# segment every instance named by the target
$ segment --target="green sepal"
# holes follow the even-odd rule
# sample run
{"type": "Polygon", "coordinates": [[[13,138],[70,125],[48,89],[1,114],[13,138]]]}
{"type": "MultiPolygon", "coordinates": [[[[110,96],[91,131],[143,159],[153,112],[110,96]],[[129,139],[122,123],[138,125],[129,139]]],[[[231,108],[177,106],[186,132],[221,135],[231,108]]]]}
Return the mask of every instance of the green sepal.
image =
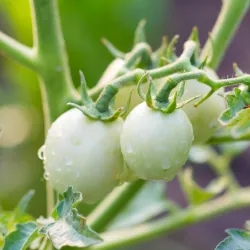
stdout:
{"type": "Polygon", "coordinates": [[[175,109],[176,111],[177,105],[177,99],[178,91],[175,91],[174,96],[173,94],[173,99],[168,103],[166,108],[161,108],[160,110],[165,113],[172,113],[175,109]]]}
{"type": "Polygon", "coordinates": [[[147,90],[146,98],[145,100],[148,107],[153,108],[153,102],[152,91],[153,81],[150,75],[148,73],[146,76],[149,83],[148,92],[147,90]]]}
{"type": "Polygon", "coordinates": [[[87,88],[87,84],[83,73],[80,69],[79,74],[80,74],[81,90],[81,98],[82,102],[84,105],[88,105],[94,102],[93,101],[90,97],[89,97],[87,88]]]}
{"type": "Polygon", "coordinates": [[[76,108],[81,111],[84,115],[93,120],[101,120],[106,122],[111,121],[113,121],[119,118],[123,113],[124,108],[119,108],[116,110],[115,111],[110,108],[110,109],[104,112],[100,112],[95,108],[95,104],[88,106],[83,106],[73,103],[68,103],[69,106],[76,108]]]}
{"type": "Polygon", "coordinates": [[[178,109],[183,107],[189,103],[201,97],[201,95],[196,95],[198,96],[195,96],[186,100],[179,103],[178,103],[176,108],[178,109]]]}
{"type": "Polygon", "coordinates": [[[101,40],[104,45],[112,55],[116,58],[126,59],[125,58],[126,54],[123,52],[122,52],[115,47],[112,43],[105,38],[102,38],[101,40]]]}
{"type": "Polygon", "coordinates": [[[233,66],[233,68],[235,72],[236,76],[243,76],[244,74],[242,70],[240,69],[236,63],[234,63],[233,66]]]}
{"type": "Polygon", "coordinates": [[[211,182],[205,189],[199,186],[193,179],[193,172],[191,168],[185,168],[179,175],[179,181],[182,189],[185,194],[186,198],[190,205],[198,205],[203,203],[206,201],[211,199],[222,192],[227,188],[228,183],[226,178],[222,177],[211,182]]]}
{"type": "Polygon", "coordinates": [[[192,31],[188,40],[190,40],[194,41],[197,45],[194,53],[192,57],[191,58],[191,63],[196,66],[200,65],[200,61],[199,57],[200,51],[200,46],[199,33],[197,27],[193,27],[192,31]]]}
{"type": "Polygon", "coordinates": [[[142,99],[143,100],[145,101],[146,100],[146,96],[141,87],[142,82],[143,84],[144,78],[148,75],[147,71],[140,79],[138,82],[137,87],[137,91],[139,95],[142,99]]]}
{"type": "Polygon", "coordinates": [[[137,27],[135,32],[134,45],[135,45],[142,42],[146,42],[145,28],[146,24],[146,20],[144,19],[142,19],[139,23],[137,27]]]}
{"type": "Polygon", "coordinates": [[[215,49],[214,48],[214,43],[211,32],[209,32],[208,35],[208,41],[210,42],[211,46],[211,50],[210,50],[208,55],[205,56],[208,57],[207,62],[207,64],[210,64],[211,60],[212,60],[215,49]]]}
{"type": "Polygon", "coordinates": [[[167,53],[168,45],[168,41],[166,36],[163,36],[162,39],[162,43],[159,49],[154,52],[152,56],[153,64],[154,68],[160,67],[165,65],[165,64],[170,62],[171,61],[167,59],[167,53]]]}
{"type": "MultiPolygon", "coordinates": [[[[212,88],[207,94],[202,97],[199,101],[194,104],[194,107],[197,107],[209,98],[214,92],[215,92],[212,88]]],[[[196,96],[195,99],[196,99],[201,96],[196,96]]]]}
{"type": "Polygon", "coordinates": [[[129,95],[127,102],[120,115],[121,116],[127,115],[127,113],[129,110],[129,105],[130,107],[132,97],[133,89],[131,89],[129,95]]]}
{"type": "Polygon", "coordinates": [[[208,57],[207,55],[203,61],[202,61],[198,67],[200,69],[202,69],[207,65],[208,57]]]}
{"type": "Polygon", "coordinates": [[[170,61],[168,62],[173,62],[177,60],[177,57],[175,53],[175,47],[179,39],[179,35],[175,35],[170,42],[167,49],[167,56],[166,58],[170,61]]]}
{"type": "Polygon", "coordinates": [[[218,244],[215,250],[237,250],[235,249],[244,250],[249,250],[250,248],[250,233],[244,230],[236,229],[229,229],[225,231],[230,235],[228,237],[218,244]]]}

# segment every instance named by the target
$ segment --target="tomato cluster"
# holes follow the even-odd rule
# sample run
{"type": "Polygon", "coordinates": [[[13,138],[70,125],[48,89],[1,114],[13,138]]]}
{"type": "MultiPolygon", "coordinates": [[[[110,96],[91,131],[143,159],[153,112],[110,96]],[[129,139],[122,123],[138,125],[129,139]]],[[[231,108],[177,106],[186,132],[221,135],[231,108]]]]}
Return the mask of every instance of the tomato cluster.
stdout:
{"type": "MultiPolygon", "coordinates": [[[[177,109],[168,114],[149,108],[145,102],[134,107],[124,122],[121,118],[108,122],[97,120],[92,120],[86,116],[79,110],[74,108],[61,115],[52,125],[45,142],[45,166],[54,187],[58,192],[63,192],[68,186],[72,186],[83,193],[83,200],[87,203],[92,203],[101,199],[116,186],[125,181],[132,175],[145,180],[153,180],[164,179],[168,181],[172,180],[187,160],[192,143],[202,143],[209,139],[213,133],[216,126],[218,116],[226,108],[222,97],[215,93],[196,109],[191,102],[181,109],[177,109]]],[[[203,95],[209,91],[209,87],[194,80],[188,80],[182,97],[183,101],[198,94],[203,95]]],[[[211,76],[216,77],[215,73],[209,70],[211,76]]]]}

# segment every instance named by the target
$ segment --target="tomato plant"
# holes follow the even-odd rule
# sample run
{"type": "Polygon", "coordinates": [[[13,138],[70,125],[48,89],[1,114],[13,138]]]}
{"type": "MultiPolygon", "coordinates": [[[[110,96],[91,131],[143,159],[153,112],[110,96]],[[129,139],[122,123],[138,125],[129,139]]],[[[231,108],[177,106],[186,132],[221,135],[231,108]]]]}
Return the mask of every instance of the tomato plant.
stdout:
{"type": "MultiPolygon", "coordinates": [[[[164,36],[160,48],[154,51],[146,39],[144,19],[139,24],[135,33],[134,45],[129,53],[122,52],[107,40],[103,40],[104,44],[115,58],[94,87],[88,90],[84,75],[80,71],[81,89],[76,89],[72,81],[61,26],[57,0],[31,0],[34,46],[28,47],[0,32],[0,51],[36,73],[40,80],[46,135],[44,145],[39,153],[44,162],[46,184],[47,216],[36,219],[27,212],[27,207],[34,191],[27,193],[13,211],[0,211],[0,247],[4,250],[46,249],[69,247],[106,250],[123,247],[159,236],[211,218],[232,210],[249,206],[250,198],[250,187],[241,187],[231,170],[230,165],[235,155],[239,154],[249,145],[250,133],[250,76],[234,64],[235,77],[219,79],[215,72],[224,55],[226,50],[240,23],[250,6],[250,0],[233,0],[223,1],[222,8],[217,21],[203,49],[199,41],[198,29],[194,28],[184,44],[181,54],[177,56],[175,48],[179,36],[175,36],[168,42],[164,36]],[[193,179],[193,168],[184,166],[188,159],[190,164],[207,163],[217,175],[206,187],[202,187],[193,179]],[[165,184],[177,177],[189,206],[182,207],[164,195],[165,184]],[[76,207],[80,203],[95,203],[87,217],[83,216],[76,207]],[[118,104],[117,98],[127,87],[138,91],[128,93],[128,103],[118,104]],[[136,100],[131,109],[132,95],[136,95],[136,100]],[[234,87],[229,90],[224,90],[229,86],[234,87]]],[[[249,222],[244,229],[231,229],[226,232],[230,235],[215,248],[218,250],[235,250],[239,248],[245,250],[250,249],[249,222]]]]}

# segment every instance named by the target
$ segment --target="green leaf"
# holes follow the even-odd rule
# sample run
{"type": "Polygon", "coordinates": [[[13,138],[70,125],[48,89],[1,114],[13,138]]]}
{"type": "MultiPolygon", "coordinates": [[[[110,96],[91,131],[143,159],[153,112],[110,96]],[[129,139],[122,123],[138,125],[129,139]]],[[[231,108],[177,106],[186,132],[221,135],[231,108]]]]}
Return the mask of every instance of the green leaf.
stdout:
{"type": "Polygon", "coordinates": [[[228,104],[228,109],[223,112],[219,118],[220,123],[224,126],[226,126],[230,129],[230,133],[233,138],[238,139],[239,139],[250,136],[250,110],[248,105],[247,104],[247,98],[246,100],[247,95],[237,88],[236,87],[233,91],[226,95],[226,99],[228,104]]]}
{"type": "Polygon", "coordinates": [[[35,240],[38,236],[38,229],[36,223],[32,222],[26,222],[28,223],[21,224],[17,224],[16,226],[16,230],[11,233],[6,237],[5,242],[3,249],[4,250],[23,250],[27,249],[27,248],[31,242],[35,240]]]}
{"type": "Polygon", "coordinates": [[[187,168],[182,171],[179,175],[179,181],[184,192],[186,196],[186,198],[189,203],[189,204],[196,205],[200,204],[214,197],[223,191],[224,191],[227,186],[227,179],[222,177],[213,181],[204,189],[197,184],[193,179],[193,175],[192,170],[191,168],[187,168]]]}
{"type": "Polygon", "coordinates": [[[220,243],[219,244],[215,249],[216,250],[249,250],[250,248],[250,236],[249,232],[243,230],[237,229],[229,229],[225,231],[230,235],[220,243]]]}
{"type": "Polygon", "coordinates": [[[149,182],[145,184],[145,185],[137,194],[123,209],[119,215],[109,226],[108,230],[113,230],[117,229],[128,228],[139,224],[149,220],[155,216],[160,214],[160,213],[176,209],[176,206],[166,200],[165,195],[165,186],[164,182],[156,181],[158,182],[149,182]]]}
{"type": "Polygon", "coordinates": [[[56,207],[52,213],[52,217],[56,220],[49,223],[45,226],[40,229],[39,233],[46,235],[52,242],[55,248],[60,249],[65,246],[78,247],[85,247],[102,242],[101,237],[86,224],[86,218],[80,215],[75,207],[82,199],[82,195],[78,192],[74,192],[72,187],[69,187],[64,193],[64,198],[56,207]]]}
{"type": "Polygon", "coordinates": [[[221,115],[219,119],[220,123],[225,126],[229,125],[232,120],[236,115],[237,113],[243,109],[246,105],[244,99],[241,94],[241,90],[237,88],[235,88],[233,92],[228,93],[225,97],[228,105],[228,109],[224,111],[221,115]]]}
{"type": "Polygon", "coordinates": [[[14,211],[15,213],[15,219],[16,221],[20,219],[24,216],[25,216],[26,210],[29,204],[35,193],[35,191],[34,190],[30,190],[26,195],[22,197],[19,203],[15,209],[14,211]]]}
{"type": "Polygon", "coordinates": [[[27,222],[33,220],[32,216],[28,215],[26,212],[27,207],[30,201],[34,194],[34,190],[31,190],[22,198],[16,208],[12,211],[4,211],[0,212],[0,247],[4,246],[3,245],[3,240],[5,236],[16,229],[16,224],[21,223],[27,222]]]}

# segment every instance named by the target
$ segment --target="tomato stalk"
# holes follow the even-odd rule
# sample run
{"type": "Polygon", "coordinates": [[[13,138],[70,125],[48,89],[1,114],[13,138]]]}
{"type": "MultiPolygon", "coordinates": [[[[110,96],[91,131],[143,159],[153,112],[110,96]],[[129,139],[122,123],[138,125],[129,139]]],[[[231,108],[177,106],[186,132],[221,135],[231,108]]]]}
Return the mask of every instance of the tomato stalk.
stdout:
{"type": "Polygon", "coordinates": [[[132,199],[140,189],[144,186],[145,182],[145,181],[141,180],[137,180],[132,183],[126,184],[116,189],[93,211],[87,219],[89,224],[91,225],[91,227],[100,232],[104,231],[105,227],[107,227],[116,217],[128,202],[128,199],[132,199]]]}
{"type": "Polygon", "coordinates": [[[225,52],[230,44],[241,22],[248,10],[250,6],[250,0],[240,0],[242,1],[234,0],[223,0],[222,8],[215,24],[212,30],[211,34],[211,38],[206,43],[202,52],[202,57],[204,60],[206,56],[212,54],[212,56],[209,63],[209,67],[215,69],[218,67],[224,56],[225,52]]]}
{"type": "Polygon", "coordinates": [[[196,206],[190,206],[183,210],[179,210],[173,214],[171,216],[147,223],[131,228],[103,234],[104,242],[100,244],[90,247],[89,250],[103,250],[116,249],[120,247],[125,247],[137,243],[150,240],[160,236],[197,223],[208,220],[222,214],[224,214],[233,210],[243,208],[249,206],[250,198],[249,194],[250,192],[250,188],[243,188],[231,193],[227,193],[222,196],[203,204],[196,206]]]}

